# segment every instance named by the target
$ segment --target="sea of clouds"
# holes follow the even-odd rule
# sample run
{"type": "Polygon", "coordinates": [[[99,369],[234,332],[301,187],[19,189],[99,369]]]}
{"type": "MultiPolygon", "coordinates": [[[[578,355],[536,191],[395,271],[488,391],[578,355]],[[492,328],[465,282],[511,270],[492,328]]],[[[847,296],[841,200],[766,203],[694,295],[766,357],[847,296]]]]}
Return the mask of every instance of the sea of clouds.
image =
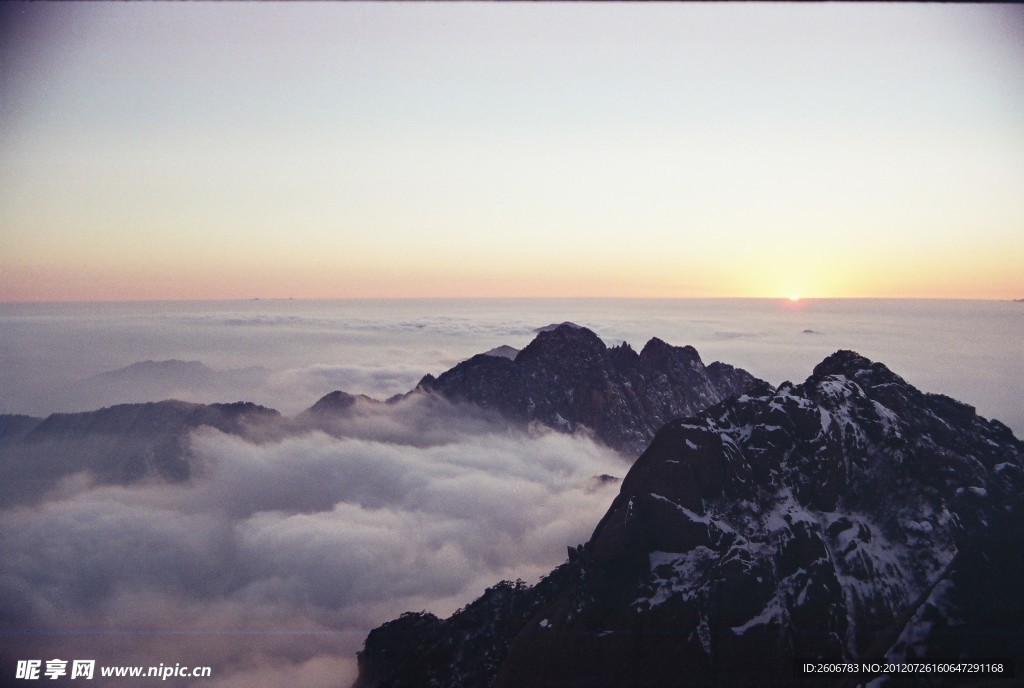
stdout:
{"type": "MultiPolygon", "coordinates": [[[[361,403],[330,425],[253,434],[259,441],[202,429],[190,436],[195,468],[189,483],[100,484],[87,473],[72,471],[43,497],[0,504],[0,672],[19,659],[96,659],[100,665],[210,665],[209,686],[349,685],[355,674],[355,656],[368,630],[408,610],[449,614],[504,578],[532,582],[565,559],[565,548],[586,540],[618,488],[592,480],[598,474],[624,475],[631,461],[581,435],[567,436],[537,427],[521,429],[474,408],[416,395],[393,405],[361,403]]],[[[922,390],[951,395],[1010,425],[1020,435],[1024,427],[1024,366],[1019,334],[1024,328],[1024,306],[1010,302],[808,302],[714,301],[290,302],[0,305],[0,413],[46,414],[168,398],[202,402],[255,401],[294,416],[336,388],[381,399],[410,390],[425,373],[437,374],[467,357],[503,344],[525,347],[540,326],[569,319],[592,328],[610,344],[628,340],[638,350],[650,336],[697,347],[705,361],[724,360],[773,382],[804,379],[819,360],[843,347],[883,362],[922,390]],[[132,366],[145,361],[195,362],[200,365],[132,366]]]]}

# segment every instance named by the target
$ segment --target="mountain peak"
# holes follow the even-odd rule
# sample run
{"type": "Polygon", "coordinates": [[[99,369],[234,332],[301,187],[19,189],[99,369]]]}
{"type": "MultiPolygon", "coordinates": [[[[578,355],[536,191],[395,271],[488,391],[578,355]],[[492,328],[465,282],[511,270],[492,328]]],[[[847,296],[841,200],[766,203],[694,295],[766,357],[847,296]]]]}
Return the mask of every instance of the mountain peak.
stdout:
{"type": "Polygon", "coordinates": [[[698,352],[693,346],[687,345],[680,347],[671,345],[656,337],[652,337],[645,345],[641,351],[640,356],[642,360],[647,361],[662,360],[666,357],[672,356],[685,361],[690,364],[694,364],[703,366],[703,363],[698,352]]]}
{"type": "Polygon", "coordinates": [[[594,355],[602,355],[607,348],[603,341],[592,331],[586,328],[570,324],[563,324],[550,329],[544,329],[525,347],[520,351],[516,358],[527,360],[534,357],[550,357],[554,356],[577,357],[583,354],[594,355]]]}
{"type": "Polygon", "coordinates": [[[744,392],[760,381],[743,370],[720,364],[705,367],[694,347],[675,347],[657,339],[650,341],[639,355],[625,342],[609,349],[595,332],[568,322],[544,329],[512,359],[480,354],[435,377],[423,377],[419,389],[497,410],[510,419],[523,422],[536,421],[567,432],[587,428],[607,445],[636,456],[666,421],[698,412],[732,395],[744,392]]]}
{"type": "Polygon", "coordinates": [[[518,355],[520,349],[517,349],[508,345],[501,345],[484,352],[484,355],[513,359],[518,355]]]}
{"type": "Polygon", "coordinates": [[[839,350],[827,357],[812,370],[812,378],[821,378],[831,375],[840,375],[864,385],[871,386],[894,383],[904,385],[908,384],[902,378],[894,373],[882,363],[874,362],[858,353],[850,350],[839,350]]]}
{"type": "Polygon", "coordinates": [[[343,391],[337,390],[326,395],[317,401],[313,406],[307,410],[311,413],[330,413],[342,411],[354,405],[360,400],[374,402],[370,397],[361,394],[357,395],[353,395],[343,391]]]}
{"type": "Polygon", "coordinates": [[[541,327],[535,329],[534,332],[537,333],[552,331],[559,328],[566,327],[576,329],[586,329],[575,323],[569,321],[565,321],[561,323],[554,323],[541,327]]]}

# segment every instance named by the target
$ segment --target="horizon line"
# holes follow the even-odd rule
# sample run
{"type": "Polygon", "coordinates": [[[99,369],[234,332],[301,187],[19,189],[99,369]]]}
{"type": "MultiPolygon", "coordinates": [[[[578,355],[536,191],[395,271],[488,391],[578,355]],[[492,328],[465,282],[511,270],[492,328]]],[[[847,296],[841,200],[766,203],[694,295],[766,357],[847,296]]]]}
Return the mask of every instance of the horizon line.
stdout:
{"type": "Polygon", "coordinates": [[[74,305],[188,303],[242,303],[291,301],[302,302],[344,301],[349,302],[417,302],[440,301],[682,301],[713,300],[717,301],[738,300],[779,301],[794,303],[809,301],[970,301],[1003,302],[1024,302],[1024,298],[998,297],[910,296],[798,296],[779,295],[775,296],[380,296],[283,297],[171,298],[149,299],[77,299],[55,300],[46,299],[12,300],[0,299],[0,305],[74,305]]]}

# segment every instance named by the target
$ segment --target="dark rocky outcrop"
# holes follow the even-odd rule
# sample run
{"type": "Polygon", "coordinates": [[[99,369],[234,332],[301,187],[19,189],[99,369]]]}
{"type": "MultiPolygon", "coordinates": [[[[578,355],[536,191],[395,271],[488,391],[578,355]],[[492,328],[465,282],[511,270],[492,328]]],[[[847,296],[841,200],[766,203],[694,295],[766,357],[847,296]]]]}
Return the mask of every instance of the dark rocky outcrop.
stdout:
{"type": "MultiPolygon", "coordinates": [[[[485,623],[465,626],[463,617],[429,621],[429,644],[411,623],[402,634],[371,633],[360,656],[360,688],[415,686],[710,686],[841,685],[843,679],[796,679],[793,658],[914,660],[1001,657],[1024,658],[1024,594],[1017,582],[1024,565],[1024,445],[1001,423],[978,417],[971,407],[944,396],[922,393],[885,367],[847,350],[826,358],[804,383],[735,397],[690,418],[671,421],[663,427],[623,481],[620,492],[586,544],[570,550],[569,560],[534,588],[516,587],[519,631],[490,634],[485,623]],[[464,637],[489,646],[486,663],[457,660],[435,648],[459,646],[464,637]]],[[[962,674],[914,677],[909,685],[961,685],[962,674]]],[[[878,685],[904,685],[883,677],[878,685]]]]}
{"type": "Polygon", "coordinates": [[[435,377],[428,375],[421,380],[419,389],[446,397],[452,401],[469,402],[496,411],[513,420],[523,422],[538,421],[553,428],[569,432],[584,428],[591,430],[597,438],[612,447],[636,456],[664,423],[674,418],[692,415],[728,397],[767,385],[743,370],[718,362],[705,366],[694,347],[675,347],[655,338],[650,340],[638,355],[627,343],[609,349],[594,332],[576,325],[564,324],[543,329],[536,338],[513,358],[482,353],[435,377]]]}
{"type": "Polygon", "coordinates": [[[428,612],[408,613],[372,631],[366,644],[382,651],[366,664],[360,659],[361,675],[354,688],[365,686],[428,686],[434,684],[476,686],[487,685],[497,672],[511,642],[542,607],[550,602],[566,582],[567,567],[562,567],[531,588],[521,581],[504,581],[490,588],[478,599],[443,621],[428,612]],[[409,662],[405,653],[411,650],[419,656],[431,658],[428,664],[409,662]]]}

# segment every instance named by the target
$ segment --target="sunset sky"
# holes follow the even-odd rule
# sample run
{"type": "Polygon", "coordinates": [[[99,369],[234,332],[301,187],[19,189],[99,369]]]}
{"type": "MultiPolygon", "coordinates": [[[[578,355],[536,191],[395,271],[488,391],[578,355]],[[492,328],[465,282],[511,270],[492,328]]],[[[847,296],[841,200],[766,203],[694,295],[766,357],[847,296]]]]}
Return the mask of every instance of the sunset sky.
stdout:
{"type": "Polygon", "coordinates": [[[6,5],[0,20],[0,301],[267,298],[538,296],[720,297],[739,296],[1024,298],[1024,8],[1009,6],[778,4],[617,4],[84,3],[6,5]]]}

